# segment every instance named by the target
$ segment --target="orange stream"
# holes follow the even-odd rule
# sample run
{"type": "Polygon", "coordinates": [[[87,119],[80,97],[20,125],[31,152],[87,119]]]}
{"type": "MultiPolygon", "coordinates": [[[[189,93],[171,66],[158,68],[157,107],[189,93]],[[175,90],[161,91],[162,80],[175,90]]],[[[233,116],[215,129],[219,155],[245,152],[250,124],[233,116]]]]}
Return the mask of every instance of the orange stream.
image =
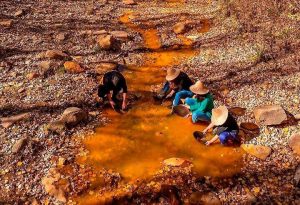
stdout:
{"type": "MultiPolygon", "coordinates": [[[[209,147],[199,143],[193,138],[192,133],[197,130],[203,130],[206,124],[193,124],[190,119],[186,119],[175,116],[169,116],[170,110],[164,105],[157,105],[153,102],[151,91],[154,85],[160,84],[164,81],[165,73],[162,69],[163,67],[177,65],[196,55],[197,51],[189,49],[183,50],[161,51],[145,54],[143,57],[143,65],[139,67],[135,66],[130,66],[124,73],[128,83],[129,91],[135,93],[140,93],[142,97],[126,114],[122,115],[116,113],[110,109],[105,110],[105,115],[109,117],[111,121],[108,125],[98,128],[95,134],[86,138],[85,142],[86,148],[90,151],[87,157],[79,157],[77,161],[84,164],[92,165],[97,171],[103,168],[110,169],[121,174],[123,178],[123,182],[132,182],[137,179],[146,179],[156,173],[160,169],[162,160],[174,157],[178,157],[190,160],[194,164],[194,169],[199,175],[220,176],[228,176],[238,172],[241,167],[241,158],[242,154],[241,149],[225,147],[217,144],[209,147]]],[[[80,204],[96,204],[101,203],[105,194],[88,194],[86,193],[78,200],[80,204]]],[[[142,33],[145,40],[145,44],[153,48],[161,44],[157,35],[147,35],[146,31],[142,33]],[[154,41],[153,45],[149,43],[154,41]]],[[[131,21],[123,16],[120,21],[129,23],[131,21]]],[[[101,189],[101,185],[99,188],[93,190],[101,189]]]]}

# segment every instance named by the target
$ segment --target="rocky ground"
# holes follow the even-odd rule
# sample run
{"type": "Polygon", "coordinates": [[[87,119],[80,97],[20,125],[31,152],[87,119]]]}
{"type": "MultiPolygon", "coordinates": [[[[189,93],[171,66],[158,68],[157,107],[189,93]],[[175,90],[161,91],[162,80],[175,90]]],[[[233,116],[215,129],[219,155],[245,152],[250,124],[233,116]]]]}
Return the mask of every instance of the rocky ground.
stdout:
{"type": "MultiPolygon", "coordinates": [[[[162,48],[169,49],[186,47],[187,43],[173,33],[173,27],[177,22],[188,20],[193,22],[192,27],[183,32],[184,37],[192,41],[191,47],[202,51],[190,61],[178,65],[195,79],[201,79],[214,91],[218,104],[246,108],[245,114],[238,117],[238,122],[255,122],[253,111],[257,106],[267,105],[281,105],[289,117],[277,126],[260,124],[260,132],[245,140],[245,144],[253,144],[254,148],[244,148],[252,154],[245,155],[243,171],[232,178],[218,179],[207,177],[197,177],[188,166],[174,168],[166,166],[151,180],[126,189],[114,202],[122,204],[176,204],[185,203],[196,204],[210,202],[229,204],[299,204],[299,138],[295,134],[300,132],[299,118],[300,108],[300,4],[296,1],[248,1],[244,0],[232,1],[227,0],[213,1],[187,0],[185,4],[181,1],[171,7],[163,1],[154,1],[152,6],[146,1],[136,1],[136,5],[128,5],[119,1],[24,1],[4,1],[0,3],[0,93],[1,127],[0,132],[0,204],[56,204],[63,203],[85,190],[89,185],[90,178],[96,176],[90,168],[78,165],[75,160],[77,153],[84,150],[80,137],[92,133],[94,128],[108,121],[101,113],[101,108],[96,107],[96,91],[99,77],[103,71],[103,62],[112,62],[122,64],[137,64],[140,58],[139,54],[153,51],[144,46],[142,37],[138,32],[119,22],[119,17],[129,11],[135,12],[137,17],[134,23],[145,28],[157,28],[162,48]],[[125,33],[115,33],[117,41],[112,50],[105,50],[97,40],[100,34],[114,31],[125,31],[125,33]],[[198,19],[211,25],[209,31],[204,33],[196,32],[198,19]],[[62,114],[69,107],[83,108],[70,113],[62,114]],[[255,145],[260,145],[264,153],[255,151],[255,145]]],[[[116,173],[107,170],[101,174],[108,189],[113,190],[117,188],[121,177],[116,173]]],[[[285,115],[278,110],[275,121],[285,115]]]]}

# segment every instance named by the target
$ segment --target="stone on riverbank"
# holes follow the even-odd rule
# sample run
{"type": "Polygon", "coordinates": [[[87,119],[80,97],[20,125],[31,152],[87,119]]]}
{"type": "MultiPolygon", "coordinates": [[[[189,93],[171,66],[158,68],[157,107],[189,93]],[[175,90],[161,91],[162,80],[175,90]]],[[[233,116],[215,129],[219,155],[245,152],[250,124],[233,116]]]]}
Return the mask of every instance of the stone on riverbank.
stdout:
{"type": "Polygon", "coordinates": [[[257,122],[258,123],[262,125],[278,125],[287,120],[287,116],[284,109],[279,105],[267,105],[263,106],[260,106],[255,108],[253,112],[254,112],[254,115],[257,122]]]}
{"type": "Polygon", "coordinates": [[[164,165],[169,166],[185,166],[191,164],[191,162],[185,159],[179,158],[170,158],[163,161],[163,163],[164,165]]]}
{"type": "Polygon", "coordinates": [[[299,155],[300,157],[300,133],[295,133],[297,134],[292,135],[290,138],[288,143],[291,148],[295,154],[299,155]]]}
{"type": "Polygon", "coordinates": [[[77,62],[71,61],[66,61],[64,64],[64,68],[70,73],[80,73],[84,71],[84,70],[77,62]]]}
{"type": "Polygon", "coordinates": [[[4,128],[7,128],[11,126],[17,122],[22,121],[20,120],[25,120],[29,119],[31,115],[29,114],[31,113],[25,113],[16,115],[13,116],[0,118],[1,124],[4,128]]]}
{"type": "Polygon", "coordinates": [[[271,149],[270,147],[260,145],[248,144],[242,144],[241,146],[244,150],[245,151],[249,154],[258,158],[264,160],[270,155],[272,150],[271,149]]]}

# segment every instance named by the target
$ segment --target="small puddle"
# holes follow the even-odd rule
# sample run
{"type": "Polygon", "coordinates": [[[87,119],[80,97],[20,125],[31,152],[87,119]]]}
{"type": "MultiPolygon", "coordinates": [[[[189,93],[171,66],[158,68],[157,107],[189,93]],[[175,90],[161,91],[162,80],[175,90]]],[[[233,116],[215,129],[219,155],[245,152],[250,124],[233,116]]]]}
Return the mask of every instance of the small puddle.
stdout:
{"type": "MultiPolygon", "coordinates": [[[[162,50],[144,54],[143,59],[142,66],[138,66],[132,65],[123,73],[127,80],[129,91],[134,93],[138,93],[142,96],[129,112],[123,115],[118,114],[110,109],[105,110],[105,115],[109,117],[111,121],[108,125],[98,128],[95,134],[86,138],[85,143],[86,147],[89,151],[88,156],[78,158],[77,161],[83,164],[87,164],[92,166],[97,170],[106,169],[110,169],[121,174],[124,183],[133,183],[137,179],[146,179],[154,175],[162,166],[161,162],[166,159],[173,157],[178,157],[190,160],[194,166],[193,170],[200,175],[219,176],[229,176],[238,172],[241,167],[241,159],[242,153],[239,149],[215,145],[208,147],[197,142],[193,137],[192,133],[197,130],[203,130],[206,124],[193,124],[190,119],[186,119],[175,116],[169,116],[170,110],[167,106],[159,105],[155,104],[151,92],[154,86],[160,85],[164,81],[165,73],[162,68],[168,66],[174,66],[186,61],[196,55],[197,51],[190,49],[182,49],[180,50],[162,50]]],[[[159,42],[154,44],[153,48],[160,44],[158,35],[150,34],[130,23],[130,15],[125,14],[121,17],[121,21],[125,23],[135,30],[142,33],[146,47],[148,42],[159,42]]],[[[95,204],[99,203],[105,194],[91,195],[86,193],[79,199],[79,203],[86,204],[95,204]]]]}

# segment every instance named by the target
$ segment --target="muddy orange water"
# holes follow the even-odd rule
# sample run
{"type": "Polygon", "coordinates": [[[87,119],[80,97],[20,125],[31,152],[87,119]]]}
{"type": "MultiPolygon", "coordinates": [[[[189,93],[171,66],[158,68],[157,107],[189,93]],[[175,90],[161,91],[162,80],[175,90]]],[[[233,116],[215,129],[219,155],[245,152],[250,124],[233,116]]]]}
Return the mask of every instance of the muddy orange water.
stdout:
{"type": "MultiPolygon", "coordinates": [[[[143,59],[142,66],[136,66],[132,65],[124,72],[130,92],[139,93],[141,97],[126,114],[121,115],[109,109],[105,110],[105,115],[112,121],[105,126],[97,129],[95,134],[86,138],[85,143],[86,147],[89,151],[88,156],[77,159],[81,163],[91,165],[97,170],[106,169],[110,169],[121,174],[123,178],[123,183],[130,183],[137,179],[146,179],[157,172],[162,165],[162,161],[169,158],[174,157],[184,158],[190,160],[194,165],[193,169],[200,175],[219,176],[228,176],[238,172],[241,167],[241,159],[242,153],[239,149],[226,147],[216,144],[209,147],[199,143],[193,138],[192,133],[197,130],[203,130],[206,124],[193,124],[190,119],[181,118],[177,116],[169,116],[170,110],[166,105],[158,105],[154,103],[151,93],[153,86],[163,84],[165,76],[164,67],[177,65],[196,55],[198,51],[190,49],[183,49],[181,50],[162,50],[144,54],[143,59]]],[[[96,197],[85,193],[78,201],[85,204],[97,204],[100,200],[101,196],[96,197]]],[[[154,35],[143,35],[147,47],[147,42],[156,42],[160,47],[160,42],[158,36],[154,35]]]]}

